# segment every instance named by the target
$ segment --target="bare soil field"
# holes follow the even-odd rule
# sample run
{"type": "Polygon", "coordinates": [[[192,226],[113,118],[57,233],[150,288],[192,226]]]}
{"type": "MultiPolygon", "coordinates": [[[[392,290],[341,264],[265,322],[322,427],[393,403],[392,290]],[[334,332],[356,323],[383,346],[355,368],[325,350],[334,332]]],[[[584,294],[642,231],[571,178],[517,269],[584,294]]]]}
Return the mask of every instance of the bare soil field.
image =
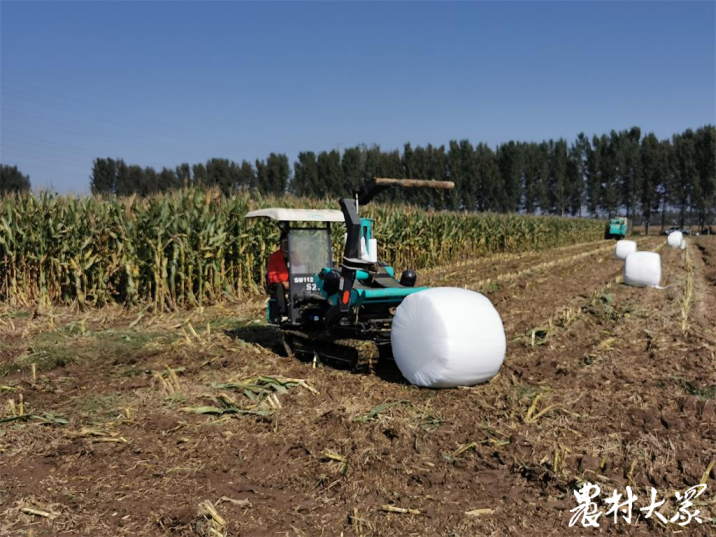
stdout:
{"type": "Polygon", "coordinates": [[[506,535],[667,534],[714,535],[716,520],[716,237],[689,237],[686,251],[664,247],[664,237],[637,237],[640,250],[658,249],[662,257],[662,289],[637,289],[621,284],[622,263],[613,258],[613,242],[604,241],[521,255],[499,255],[427,271],[419,277],[419,284],[466,287],[487,294],[502,317],[508,340],[507,357],[499,375],[486,384],[464,389],[430,390],[408,385],[392,362],[380,364],[375,373],[363,374],[284,357],[278,332],[264,323],[263,299],[156,316],[144,310],[3,309],[0,313],[0,535],[115,536],[213,535],[252,536],[506,535]],[[601,510],[614,489],[625,495],[627,485],[638,497],[631,522],[602,515],[599,528],[568,527],[577,503],[573,493],[587,481],[601,486],[601,510]],[[683,527],[643,516],[653,487],[666,502],[658,511],[670,519],[676,512],[675,494],[701,483],[709,486],[690,509],[702,520],[683,527]]]}

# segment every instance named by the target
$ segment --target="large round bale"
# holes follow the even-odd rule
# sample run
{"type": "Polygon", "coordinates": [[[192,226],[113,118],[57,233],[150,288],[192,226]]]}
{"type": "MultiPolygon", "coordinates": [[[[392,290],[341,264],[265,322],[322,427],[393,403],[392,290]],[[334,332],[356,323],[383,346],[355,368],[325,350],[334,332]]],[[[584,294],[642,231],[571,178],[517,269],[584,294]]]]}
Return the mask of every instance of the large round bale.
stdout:
{"type": "Polygon", "coordinates": [[[655,287],[659,286],[661,279],[661,267],[660,254],[653,252],[635,252],[627,256],[624,265],[624,283],[628,285],[639,287],[655,287]]]}
{"type": "Polygon", "coordinates": [[[627,240],[620,240],[616,243],[615,252],[615,258],[619,260],[625,260],[628,255],[637,251],[637,245],[635,241],[627,240]]]}
{"type": "Polygon", "coordinates": [[[674,231],[668,235],[667,240],[668,245],[674,248],[679,248],[683,240],[683,236],[682,232],[678,231],[674,231]]]}
{"type": "Polygon", "coordinates": [[[392,323],[391,340],[395,361],[404,377],[415,385],[435,388],[473,385],[488,380],[497,374],[504,360],[506,349],[506,340],[503,325],[499,314],[489,300],[479,293],[459,288],[434,288],[412,294],[406,297],[397,309],[392,323]]]}

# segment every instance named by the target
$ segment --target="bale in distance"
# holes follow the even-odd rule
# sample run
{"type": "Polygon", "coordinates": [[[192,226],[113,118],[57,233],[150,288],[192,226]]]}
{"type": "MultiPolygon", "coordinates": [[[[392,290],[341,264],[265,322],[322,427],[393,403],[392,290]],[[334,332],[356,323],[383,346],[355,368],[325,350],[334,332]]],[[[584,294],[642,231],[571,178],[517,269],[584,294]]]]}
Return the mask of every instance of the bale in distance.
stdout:
{"type": "Polygon", "coordinates": [[[674,248],[679,248],[683,240],[683,236],[682,232],[678,231],[674,231],[668,235],[667,240],[668,245],[674,248]]]}
{"type": "Polygon", "coordinates": [[[636,252],[626,256],[624,267],[624,283],[636,287],[656,287],[660,285],[661,277],[661,266],[660,255],[655,252],[636,252]]]}
{"type": "Polygon", "coordinates": [[[392,323],[391,340],[395,361],[404,377],[413,384],[424,387],[440,388],[472,385],[489,380],[498,372],[504,360],[506,348],[504,328],[498,312],[485,296],[469,290],[457,288],[434,288],[408,295],[397,309],[392,323]]]}
{"type": "Polygon", "coordinates": [[[619,260],[625,260],[628,255],[637,251],[637,245],[635,241],[627,240],[620,240],[616,243],[615,250],[615,258],[619,260]]]}

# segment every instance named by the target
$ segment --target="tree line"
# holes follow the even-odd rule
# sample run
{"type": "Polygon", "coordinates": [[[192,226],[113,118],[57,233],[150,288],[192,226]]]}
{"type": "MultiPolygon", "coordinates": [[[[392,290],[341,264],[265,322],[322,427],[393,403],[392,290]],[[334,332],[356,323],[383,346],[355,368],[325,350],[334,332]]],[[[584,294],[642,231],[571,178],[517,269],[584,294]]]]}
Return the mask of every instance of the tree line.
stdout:
{"type": "Polygon", "coordinates": [[[14,192],[25,192],[30,190],[31,186],[30,177],[24,174],[15,166],[0,164],[0,196],[14,192]]]}
{"type": "MultiPolygon", "coordinates": [[[[652,132],[644,135],[638,127],[591,137],[580,134],[572,142],[562,139],[539,142],[507,142],[492,148],[482,142],[474,146],[469,140],[451,141],[445,146],[415,146],[406,143],[402,150],[383,151],[379,146],[360,146],[347,148],[343,151],[301,152],[292,166],[285,154],[272,153],[264,160],[237,162],[219,157],[194,165],[186,163],[162,170],[125,163],[123,159],[97,158],[93,163],[89,184],[94,194],[146,195],[192,185],[219,187],[226,195],[241,189],[266,194],[337,198],[349,195],[371,176],[455,181],[456,189],[449,191],[394,189],[383,195],[384,199],[407,202],[426,208],[456,210],[609,217],[619,214],[648,223],[663,222],[666,214],[674,212],[679,223],[711,224],[716,210],[716,128],[711,124],[695,130],[688,129],[667,139],[659,139],[652,132]]],[[[6,190],[6,174],[4,166],[0,191],[6,190]]]]}

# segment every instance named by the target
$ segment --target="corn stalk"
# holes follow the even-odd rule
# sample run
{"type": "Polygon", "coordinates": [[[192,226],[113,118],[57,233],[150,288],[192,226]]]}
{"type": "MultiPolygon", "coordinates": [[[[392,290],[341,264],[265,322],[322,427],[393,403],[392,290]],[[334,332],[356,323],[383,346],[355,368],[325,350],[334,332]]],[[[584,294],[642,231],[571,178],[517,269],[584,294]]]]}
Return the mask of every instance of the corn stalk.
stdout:
{"type": "MultiPolygon", "coordinates": [[[[242,193],[226,197],[213,190],[190,188],[145,198],[113,198],[60,196],[47,193],[8,196],[0,200],[0,300],[16,305],[74,304],[80,308],[101,306],[109,303],[150,304],[158,311],[240,298],[263,289],[266,260],[278,246],[279,230],[273,221],[244,219],[249,210],[266,207],[336,208],[336,201],[255,196],[242,193]]],[[[375,205],[367,205],[363,215],[374,219],[380,257],[400,270],[430,268],[441,264],[500,253],[518,253],[598,240],[603,234],[603,223],[595,220],[516,215],[432,212],[405,205],[375,205]]],[[[339,258],[342,246],[343,224],[333,225],[334,254],[339,258]]]]}

